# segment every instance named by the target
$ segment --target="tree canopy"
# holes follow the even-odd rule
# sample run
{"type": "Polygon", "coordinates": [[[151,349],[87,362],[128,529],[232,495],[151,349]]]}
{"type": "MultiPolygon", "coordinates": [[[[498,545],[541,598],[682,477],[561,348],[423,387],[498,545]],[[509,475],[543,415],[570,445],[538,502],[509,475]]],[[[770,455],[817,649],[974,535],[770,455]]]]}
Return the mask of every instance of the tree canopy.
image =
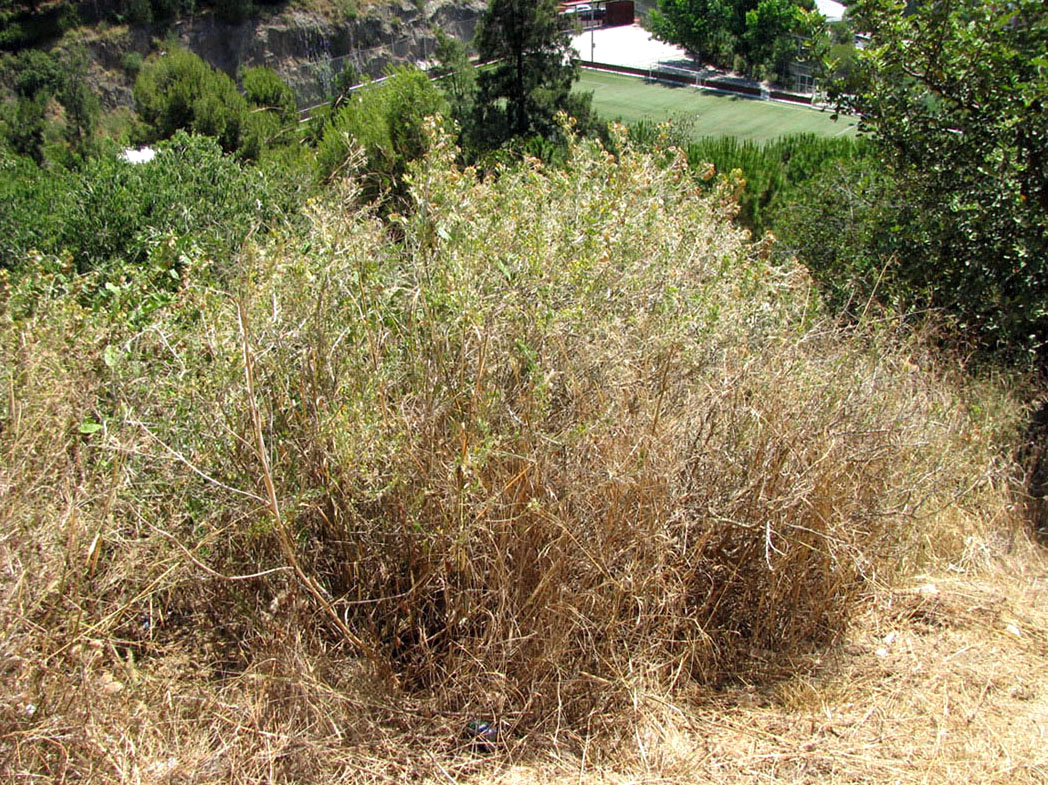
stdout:
{"type": "Polygon", "coordinates": [[[723,67],[745,67],[752,71],[771,68],[782,75],[791,60],[802,56],[802,39],[825,35],[824,20],[815,10],[811,0],[658,0],[658,6],[650,15],[651,28],[658,38],[684,47],[696,53],[704,60],[723,67]]]}
{"type": "Polygon", "coordinates": [[[992,345],[1007,343],[1043,348],[1048,333],[1048,110],[1048,12],[1040,0],[950,0],[921,6],[910,16],[891,0],[861,0],[849,9],[872,36],[873,46],[860,53],[848,92],[837,96],[840,109],[859,114],[898,181],[901,201],[910,205],[908,222],[895,224],[897,265],[891,271],[914,302],[946,309],[957,316],[959,326],[992,345]]]}
{"type": "Polygon", "coordinates": [[[554,130],[554,114],[571,106],[571,86],[577,78],[577,61],[570,48],[570,29],[559,16],[552,0],[491,0],[476,37],[476,44],[481,60],[495,61],[493,65],[479,73],[479,105],[484,115],[482,124],[497,136],[525,136],[532,133],[548,133],[554,130]]]}

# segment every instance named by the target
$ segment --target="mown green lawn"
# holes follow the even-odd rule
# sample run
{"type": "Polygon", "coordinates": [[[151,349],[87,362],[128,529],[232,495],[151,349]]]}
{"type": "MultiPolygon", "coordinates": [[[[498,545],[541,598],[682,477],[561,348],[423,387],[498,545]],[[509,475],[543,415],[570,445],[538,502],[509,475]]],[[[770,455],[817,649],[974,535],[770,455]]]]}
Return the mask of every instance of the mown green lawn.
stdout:
{"type": "Polygon", "coordinates": [[[740,139],[763,142],[785,135],[800,133],[812,133],[827,136],[855,133],[856,119],[842,117],[835,122],[828,111],[706,91],[686,86],[671,86],[625,75],[583,69],[576,90],[593,92],[593,105],[602,118],[630,123],[645,119],[656,121],[685,118],[691,121],[694,137],[715,136],[734,136],[740,139]]]}

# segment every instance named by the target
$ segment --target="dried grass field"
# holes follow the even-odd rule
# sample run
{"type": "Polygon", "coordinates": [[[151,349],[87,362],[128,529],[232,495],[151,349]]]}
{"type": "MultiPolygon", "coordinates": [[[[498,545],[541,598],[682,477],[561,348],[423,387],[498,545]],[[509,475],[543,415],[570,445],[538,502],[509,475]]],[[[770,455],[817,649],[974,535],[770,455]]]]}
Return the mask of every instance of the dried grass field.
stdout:
{"type": "MultiPolygon", "coordinates": [[[[995,783],[1040,783],[1048,780],[1045,734],[1048,729],[1048,616],[1044,611],[1048,573],[1041,546],[1023,542],[1006,545],[979,568],[960,572],[953,568],[938,576],[922,574],[866,597],[854,625],[838,646],[801,666],[799,674],[770,685],[739,685],[683,703],[650,697],[641,701],[637,734],[621,740],[621,748],[595,763],[575,754],[529,764],[488,764],[462,782],[623,783],[950,783],[960,781],[995,783]]],[[[476,771],[476,762],[461,762],[463,771],[476,771]]]]}

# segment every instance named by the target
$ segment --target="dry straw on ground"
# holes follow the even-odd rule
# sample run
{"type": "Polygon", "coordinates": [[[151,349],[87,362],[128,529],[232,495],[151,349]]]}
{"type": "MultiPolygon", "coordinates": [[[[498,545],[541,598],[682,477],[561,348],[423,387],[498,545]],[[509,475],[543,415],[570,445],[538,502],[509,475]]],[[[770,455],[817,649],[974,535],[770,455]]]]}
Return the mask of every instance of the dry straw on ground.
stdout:
{"type": "MultiPolygon", "coordinates": [[[[578,144],[561,170],[530,162],[486,178],[452,165],[453,153],[437,133],[432,155],[413,175],[414,210],[391,218],[399,244],[367,213],[331,204],[317,208],[312,232],[248,251],[238,283],[216,291],[204,260],[190,260],[177,306],[144,315],[86,311],[45,265],[5,302],[2,342],[6,400],[0,433],[3,689],[0,699],[0,774],[13,781],[163,782],[641,780],[862,778],[955,771],[973,710],[1002,706],[1003,681],[983,691],[979,667],[957,672],[998,628],[963,603],[968,587],[942,584],[933,602],[887,586],[887,577],[954,561],[964,575],[996,575],[975,558],[996,532],[1015,530],[1008,446],[1022,416],[1005,383],[946,373],[913,336],[876,319],[847,331],[824,318],[803,268],[779,266],[728,223],[729,195],[694,182],[680,161],[578,144]],[[497,719],[502,736],[487,754],[462,734],[470,720],[497,719]],[[922,705],[943,714],[936,688],[954,713],[927,727],[914,720],[922,705]],[[931,726],[938,747],[923,758],[913,746],[931,726]],[[865,651],[875,630],[888,654],[865,651]]],[[[1017,596],[998,607],[1016,615],[1025,664],[1036,668],[1041,622],[1017,596]]],[[[984,748],[970,752],[990,776],[1002,772],[984,748]]],[[[1008,771],[1032,778],[1037,761],[1008,771]]]]}

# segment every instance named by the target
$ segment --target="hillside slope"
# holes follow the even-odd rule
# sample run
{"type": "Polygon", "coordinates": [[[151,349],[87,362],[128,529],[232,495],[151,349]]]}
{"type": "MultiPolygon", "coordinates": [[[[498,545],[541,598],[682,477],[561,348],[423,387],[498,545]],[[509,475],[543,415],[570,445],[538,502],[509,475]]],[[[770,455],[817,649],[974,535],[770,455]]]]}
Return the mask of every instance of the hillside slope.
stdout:
{"type": "Polygon", "coordinates": [[[437,29],[463,41],[471,40],[477,23],[486,5],[482,0],[430,0],[421,4],[401,0],[366,4],[346,10],[336,6],[288,4],[237,24],[224,21],[207,12],[169,23],[150,25],[104,24],[79,26],[65,33],[54,45],[65,47],[85,44],[95,64],[91,78],[108,107],[130,105],[131,76],[125,71],[129,53],[147,55],[175,41],[234,78],[241,68],[267,66],[277,71],[294,90],[301,106],[321,100],[335,75],[350,64],[363,76],[380,77],[389,65],[423,62],[431,59],[435,50],[437,29]]]}

